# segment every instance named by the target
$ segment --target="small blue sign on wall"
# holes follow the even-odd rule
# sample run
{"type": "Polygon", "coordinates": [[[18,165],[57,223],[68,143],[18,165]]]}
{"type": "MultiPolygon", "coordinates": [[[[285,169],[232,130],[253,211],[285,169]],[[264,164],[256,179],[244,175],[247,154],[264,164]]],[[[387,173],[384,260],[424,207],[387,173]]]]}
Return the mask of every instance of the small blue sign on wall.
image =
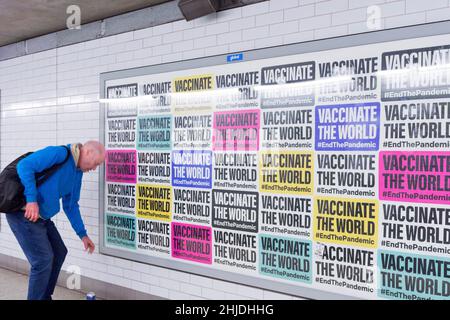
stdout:
{"type": "Polygon", "coordinates": [[[233,62],[242,61],[243,59],[243,53],[240,53],[236,54],[232,54],[227,56],[227,62],[233,62]]]}

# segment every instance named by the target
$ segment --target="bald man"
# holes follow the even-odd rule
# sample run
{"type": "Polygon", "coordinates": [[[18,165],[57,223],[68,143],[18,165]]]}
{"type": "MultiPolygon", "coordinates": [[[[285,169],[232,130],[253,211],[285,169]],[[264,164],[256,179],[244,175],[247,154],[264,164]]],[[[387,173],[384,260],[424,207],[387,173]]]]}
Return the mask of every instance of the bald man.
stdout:
{"type": "Polygon", "coordinates": [[[11,229],[31,266],[29,279],[28,294],[28,300],[51,300],[61,268],[67,254],[67,249],[55,225],[50,219],[60,211],[60,199],[62,199],[63,208],[73,229],[81,240],[86,251],[92,253],[96,247],[87,234],[80,212],[78,203],[80,194],[83,173],[96,169],[105,160],[105,150],[103,145],[96,141],[89,141],[82,145],[78,143],[65,146],[50,146],[35,152],[20,161],[17,165],[17,172],[24,187],[24,193],[27,204],[21,211],[7,214],[6,217],[11,229]],[[51,167],[57,164],[63,165],[37,188],[35,174],[51,167]]]}

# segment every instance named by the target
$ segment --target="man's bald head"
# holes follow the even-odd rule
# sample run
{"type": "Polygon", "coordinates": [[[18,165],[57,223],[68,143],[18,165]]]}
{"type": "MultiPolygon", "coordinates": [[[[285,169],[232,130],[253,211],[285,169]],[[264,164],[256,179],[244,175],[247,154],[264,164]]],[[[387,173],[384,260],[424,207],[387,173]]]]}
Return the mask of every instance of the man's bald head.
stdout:
{"type": "Polygon", "coordinates": [[[105,149],[103,145],[99,142],[94,140],[89,140],[91,141],[87,141],[82,147],[93,151],[94,152],[96,152],[101,155],[105,153],[105,149]]]}
{"type": "Polygon", "coordinates": [[[80,151],[79,165],[80,169],[84,172],[89,172],[87,171],[95,170],[98,166],[104,162],[105,158],[105,149],[103,145],[98,141],[90,140],[81,146],[80,151]]]}

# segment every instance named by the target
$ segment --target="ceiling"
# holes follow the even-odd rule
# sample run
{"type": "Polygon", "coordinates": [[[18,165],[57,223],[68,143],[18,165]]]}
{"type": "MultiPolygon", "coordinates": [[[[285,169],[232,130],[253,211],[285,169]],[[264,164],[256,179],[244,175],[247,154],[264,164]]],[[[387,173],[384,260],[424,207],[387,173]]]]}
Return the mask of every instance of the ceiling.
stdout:
{"type": "Polygon", "coordinates": [[[81,13],[81,24],[92,22],[131,11],[138,10],[143,8],[170,1],[171,0],[18,0],[0,0],[0,46],[9,44],[32,38],[38,36],[66,29],[66,22],[70,15],[66,13],[68,6],[73,5],[79,5],[81,13]]]}

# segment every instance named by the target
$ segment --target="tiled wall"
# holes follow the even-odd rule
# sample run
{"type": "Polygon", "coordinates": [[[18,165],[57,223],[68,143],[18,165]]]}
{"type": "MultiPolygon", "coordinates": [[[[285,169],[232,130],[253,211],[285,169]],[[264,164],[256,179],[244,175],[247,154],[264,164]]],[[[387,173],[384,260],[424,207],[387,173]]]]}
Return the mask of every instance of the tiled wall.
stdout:
{"type": "MultiPolygon", "coordinates": [[[[370,31],[366,23],[368,6],[377,5],[381,13],[381,28],[390,28],[446,20],[450,15],[450,0],[403,0],[399,1],[383,0],[272,0],[215,14],[189,22],[181,21],[94,40],[0,62],[1,118],[1,168],[20,154],[49,145],[57,145],[99,138],[99,74],[109,71],[214,55],[370,31]]],[[[69,250],[64,269],[71,265],[79,265],[84,276],[171,299],[296,299],[286,295],[143,264],[98,254],[88,256],[83,250],[82,244],[71,228],[66,216],[62,212],[54,219],[69,250]]],[[[98,182],[100,174],[96,172],[85,174],[80,203],[82,214],[89,233],[95,243],[99,244],[98,182]]],[[[1,214],[0,253],[24,259],[23,254],[8,227],[5,217],[1,214]]]]}

